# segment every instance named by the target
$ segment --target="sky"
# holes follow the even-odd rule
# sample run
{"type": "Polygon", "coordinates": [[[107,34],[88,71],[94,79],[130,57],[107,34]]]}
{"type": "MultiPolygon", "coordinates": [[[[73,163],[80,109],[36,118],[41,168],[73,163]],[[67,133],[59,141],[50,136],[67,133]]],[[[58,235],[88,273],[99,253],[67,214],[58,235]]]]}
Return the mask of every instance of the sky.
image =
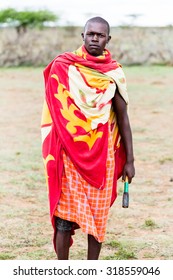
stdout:
{"type": "Polygon", "coordinates": [[[104,18],[108,21],[111,26],[116,26],[120,25],[133,24],[141,26],[158,26],[173,25],[172,6],[173,0],[1,0],[0,5],[0,9],[10,8],[14,8],[19,10],[28,9],[38,10],[39,9],[47,9],[57,14],[60,18],[58,23],[62,25],[66,24],[83,26],[85,24],[86,20],[94,16],[100,16],[104,18]],[[135,19],[131,14],[132,15],[136,15],[135,19]]]}

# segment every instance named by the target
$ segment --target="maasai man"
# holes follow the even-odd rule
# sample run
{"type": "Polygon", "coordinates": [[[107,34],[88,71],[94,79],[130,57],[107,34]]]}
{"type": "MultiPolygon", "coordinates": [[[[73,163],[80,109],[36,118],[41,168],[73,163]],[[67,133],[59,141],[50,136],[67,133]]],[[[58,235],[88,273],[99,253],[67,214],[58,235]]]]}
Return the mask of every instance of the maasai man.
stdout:
{"type": "Polygon", "coordinates": [[[117,180],[122,176],[123,181],[127,175],[129,183],[135,175],[132,136],[127,110],[128,100],[125,77],[121,65],[112,59],[110,52],[105,47],[112,37],[109,35],[110,29],[108,22],[98,16],[87,21],[82,34],[84,44],[74,52],[66,52],[56,57],[44,70],[45,86],[45,101],[43,109],[42,124],[43,155],[50,202],[50,214],[54,232],[54,245],[58,259],[64,260],[69,258],[69,249],[72,244],[72,237],[75,229],[80,228],[88,237],[88,260],[98,259],[105,235],[109,209],[117,197],[117,180]]]}

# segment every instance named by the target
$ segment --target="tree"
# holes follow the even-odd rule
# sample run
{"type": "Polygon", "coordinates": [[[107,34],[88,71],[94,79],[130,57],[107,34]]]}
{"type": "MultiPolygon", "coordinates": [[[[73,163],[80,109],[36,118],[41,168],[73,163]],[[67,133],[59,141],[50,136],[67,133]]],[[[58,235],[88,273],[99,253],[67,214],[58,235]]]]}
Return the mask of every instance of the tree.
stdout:
{"type": "Polygon", "coordinates": [[[0,23],[5,23],[8,25],[14,26],[17,30],[18,33],[25,32],[26,32],[27,28],[30,27],[34,28],[35,27],[43,27],[45,22],[54,22],[58,20],[58,16],[56,15],[52,12],[47,10],[31,11],[27,10],[23,11],[17,11],[14,9],[10,9],[12,8],[8,9],[2,10],[0,12],[0,23]]]}

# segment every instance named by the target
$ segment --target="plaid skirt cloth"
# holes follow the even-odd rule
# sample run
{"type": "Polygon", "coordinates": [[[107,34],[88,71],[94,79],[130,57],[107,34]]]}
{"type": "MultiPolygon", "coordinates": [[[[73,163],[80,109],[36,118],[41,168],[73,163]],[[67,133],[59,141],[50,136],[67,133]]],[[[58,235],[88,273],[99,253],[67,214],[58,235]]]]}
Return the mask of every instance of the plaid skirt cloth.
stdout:
{"type": "Polygon", "coordinates": [[[110,205],[112,193],[114,170],[114,158],[113,141],[112,137],[111,132],[109,132],[108,147],[107,167],[106,180],[106,185],[104,189],[100,190],[92,186],[84,180],[75,168],[73,164],[67,155],[63,153],[64,168],[64,172],[62,180],[62,190],[59,202],[54,213],[54,215],[63,219],[74,222],[81,228],[82,232],[89,234],[95,237],[98,242],[103,242],[105,237],[106,227],[110,205]]]}

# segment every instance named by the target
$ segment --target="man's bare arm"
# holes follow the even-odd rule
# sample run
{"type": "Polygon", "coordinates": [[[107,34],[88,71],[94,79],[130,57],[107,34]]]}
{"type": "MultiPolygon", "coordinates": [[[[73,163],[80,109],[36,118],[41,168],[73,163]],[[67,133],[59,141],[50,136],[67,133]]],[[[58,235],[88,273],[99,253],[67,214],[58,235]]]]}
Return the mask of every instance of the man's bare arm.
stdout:
{"type": "Polygon", "coordinates": [[[113,99],[113,106],[116,113],[118,125],[122,140],[124,144],[126,152],[126,163],[124,167],[122,179],[125,180],[126,175],[127,176],[130,184],[135,174],[134,161],[133,147],[132,138],[131,126],[130,128],[129,118],[127,112],[127,105],[123,99],[120,95],[117,88],[115,95],[113,99]]]}

